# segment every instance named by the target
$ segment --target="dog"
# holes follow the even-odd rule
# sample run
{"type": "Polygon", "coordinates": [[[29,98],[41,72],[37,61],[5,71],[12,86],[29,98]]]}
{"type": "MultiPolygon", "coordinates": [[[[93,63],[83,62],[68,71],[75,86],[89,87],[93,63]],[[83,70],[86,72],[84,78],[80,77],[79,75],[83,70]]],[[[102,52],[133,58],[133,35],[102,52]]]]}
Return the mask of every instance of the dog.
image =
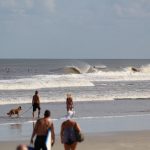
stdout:
{"type": "Polygon", "coordinates": [[[19,107],[15,109],[11,109],[7,114],[8,115],[11,117],[11,116],[16,115],[19,117],[19,114],[22,109],[20,105],[19,107]]]}

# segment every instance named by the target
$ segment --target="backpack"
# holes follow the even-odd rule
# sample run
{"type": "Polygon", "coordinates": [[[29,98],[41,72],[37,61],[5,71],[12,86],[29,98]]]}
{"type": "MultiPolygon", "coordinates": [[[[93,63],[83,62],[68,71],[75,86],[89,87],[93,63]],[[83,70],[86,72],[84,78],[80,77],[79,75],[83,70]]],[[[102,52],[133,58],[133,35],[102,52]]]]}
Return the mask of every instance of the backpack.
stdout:
{"type": "Polygon", "coordinates": [[[75,141],[76,143],[76,139],[74,127],[66,127],[65,129],[64,127],[63,136],[63,143],[66,144],[70,145],[74,143],[75,141]]]}

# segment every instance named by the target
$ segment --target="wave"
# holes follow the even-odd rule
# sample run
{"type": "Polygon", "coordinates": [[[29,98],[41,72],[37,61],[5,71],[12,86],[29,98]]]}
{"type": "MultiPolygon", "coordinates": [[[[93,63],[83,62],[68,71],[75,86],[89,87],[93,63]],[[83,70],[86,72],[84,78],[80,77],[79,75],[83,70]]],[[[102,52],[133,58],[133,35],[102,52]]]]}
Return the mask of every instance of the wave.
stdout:
{"type": "Polygon", "coordinates": [[[74,61],[73,64],[69,65],[71,64],[65,66],[64,68],[64,72],[68,74],[68,73],[75,74],[81,74],[90,73],[94,73],[98,71],[99,70],[101,70],[107,68],[107,66],[105,65],[100,64],[96,65],[90,65],[89,63],[81,61],[74,61]]]}
{"type": "MultiPolygon", "coordinates": [[[[104,101],[125,100],[123,101],[130,100],[150,100],[149,93],[144,93],[143,95],[139,94],[139,95],[131,93],[133,94],[131,94],[126,96],[122,94],[122,95],[118,93],[119,94],[113,95],[112,94],[106,95],[95,95],[92,93],[88,93],[85,95],[79,94],[75,96],[74,97],[74,102],[87,102],[100,101],[104,101]]],[[[6,101],[6,97],[1,97],[0,100],[0,105],[11,104],[15,104],[19,105],[20,104],[24,104],[31,103],[31,94],[28,94],[30,95],[20,97],[20,95],[11,96],[7,96],[7,100],[6,101]]],[[[57,95],[56,93],[53,95],[49,95],[49,94],[42,97],[42,103],[60,103],[65,102],[65,98],[64,95],[57,95]]]]}
{"type": "Polygon", "coordinates": [[[79,68],[73,67],[69,67],[69,70],[73,70],[73,71],[78,73],[76,74],[65,74],[59,75],[55,74],[45,75],[37,75],[19,79],[0,80],[0,90],[28,90],[35,89],[50,88],[69,87],[74,87],[91,86],[95,86],[95,82],[112,81],[112,82],[121,81],[143,81],[150,80],[150,72],[148,72],[148,70],[150,71],[150,65],[147,70],[146,67],[142,67],[141,70],[143,71],[139,72],[135,72],[137,73],[132,72],[130,68],[124,68],[123,70],[119,71],[110,71],[100,70],[93,72],[92,71],[91,66],[89,66],[82,69],[82,72],[89,72],[87,73],[81,73],[81,71],[79,68]]]}
{"type": "Polygon", "coordinates": [[[87,80],[82,78],[78,78],[78,82],[77,83],[77,78],[76,76],[68,75],[37,75],[29,78],[17,79],[4,80],[0,80],[0,90],[28,90],[33,89],[50,88],[67,87],[85,86],[93,86],[95,85],[91,82],[87,80]]]}
{"type": "Polygon", "coordinates": [[[135,97],[137,98],[133,97],[135,98],[114,98],[114,100],[150,100],[150,97],[135,97]]]}
{"type": "Polygon", "coordinates": [[[84,63],[81,64],[83,65],[77,65],[79,66],[74,65],[70,66],[66,66],[64,69],[65,73],[79,74],[88,73],[94,73],[99,71],[100,70],[105,69],[108,67],[104,65],[98,65],[92,66],[88,64],[84,63]]]}
{"type": "Polygon", "coordinates": [[[93,66],[88,64],[88,63],[81,62],[78,64],[76,64],[64,67],[65,74],[66,73],[78,74],[91,73],[104,72],[105,74],[105,72],[109,73],[113,72],[117,73],[118,72],[123,73],[121,72],[132,73],[149,73],[150,75],[150,64],[143,66],[138,67],[136,66],[130,66],[122,68],[109,68],[108,66],[100,64],[98,65],[93,65],[93,66]]]}
{"type": "Polygon", "coordinates": [[[64,68],[64,71],[67,73],[79,74],[88,73],[96,72],[99,71],[95,68],[91,66],[87,66],[87,67],[83,69],[84,68],[80,68],[76,66],[68,66],[64,68]]]}
{"type": "Polygon", "coordinates": [[[133,72],[137,73],[135,72],[139,73],[137,72],[144,73],[150,73],[150,64],[147,65],[138,67],[132,66],[131,66],[124,68],[124,70],[129,71],[133,73],[133,72]]]}

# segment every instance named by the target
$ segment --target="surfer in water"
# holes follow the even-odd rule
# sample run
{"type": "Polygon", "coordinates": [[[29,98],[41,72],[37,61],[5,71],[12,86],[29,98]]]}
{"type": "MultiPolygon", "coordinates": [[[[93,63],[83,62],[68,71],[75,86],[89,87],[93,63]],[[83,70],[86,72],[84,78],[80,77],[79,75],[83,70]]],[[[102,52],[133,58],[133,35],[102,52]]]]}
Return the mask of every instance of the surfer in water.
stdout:
{"type": "Polygon", "coordinates": [[[67,112],[69,111],[73,111],[74,106],[73,105],[73,99],[71,95],[72,94],[67,94],[66,102],[66,106],[67,112]]]}

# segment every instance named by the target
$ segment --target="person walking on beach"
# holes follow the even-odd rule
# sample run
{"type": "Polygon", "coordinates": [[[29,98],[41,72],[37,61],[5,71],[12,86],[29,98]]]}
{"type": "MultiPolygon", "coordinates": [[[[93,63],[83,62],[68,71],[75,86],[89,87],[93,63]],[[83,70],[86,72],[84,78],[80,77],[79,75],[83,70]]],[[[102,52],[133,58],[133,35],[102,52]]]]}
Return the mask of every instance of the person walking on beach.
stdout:
{"type": "Polygon", "coordinates": [[[79,126],[74,120],[69,117],[71,115],[68,115],[67,120],[63,122],[61,126],[60,137],[61,139],[61,143],[64,144],[64,150],[76,150],[77,146],[77,140],[75,134],[75,128],[79,133],[81,130],[79,126]]]}
{"type": "Polygon", "coordinates": [[[54,127],[51,117],[50,119],[51,113],[49,110],[45,110],[44,117],[40,119],[38,119],[33,130],[33,133],[32,134],[30,143],[33,144],[33,140],[35,135],[36,135],[36,138],[34,144],[34,150],[47,150],[46,144],[46,140],[49,128],[50,130],[51,128],[51,144],[52,146],[55,142],[55,136],[54,127]]]}
{"type": "Polygon", "coordinates": [[[36,89],[34,96],[33,94],[32,103],[33,109],[33,113],[32,114],[34,119],[34,113],[36,110],[37,108],[38,110],[38,119],[40,116],[40,108],[41,110],[40,105],[40,99],[38,93],[38,92],[36,89]]]}
{"type": "Polygon", "coordinates": [[[71,95],[72,94],[67,94],[66,102],[66,106],[67,112],[69,111],[73,111],[74,106],[73,103],[73,99],[71,95]]]}

